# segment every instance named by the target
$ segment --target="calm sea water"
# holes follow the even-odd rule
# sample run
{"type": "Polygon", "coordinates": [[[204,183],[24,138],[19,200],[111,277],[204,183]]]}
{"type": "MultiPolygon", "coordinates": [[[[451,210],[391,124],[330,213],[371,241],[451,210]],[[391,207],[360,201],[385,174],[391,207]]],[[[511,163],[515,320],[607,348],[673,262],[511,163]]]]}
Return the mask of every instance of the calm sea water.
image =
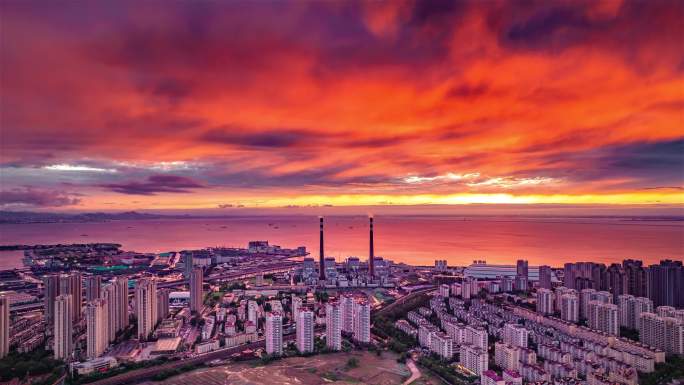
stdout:
{"type": "MultiPolygon", "coordinates": [[[[380,216],[375,219],[375,245],[376,255],[411,264],[433,264],[435,259],[445,259],[454,265],[466,265],[477,259],[483,259],[490,263],[512,263],[519,258],[528,259],[531,265],[546,264],[557,266],[573,261],[592,261],[608,263],[628,258],[637,258],[651,264],[663,258],[683,259],[684,255],[684,222],[642,221],[614,218],[545,218],[471,217],[400,217],[380,216]]],[[[306,246],[313,256],[318,256],[318,218],[313,216],[292,216],[288,217],[250,217],[195,219],[175,219],[132,221],[118,221],[99,223],[0,225],[0,244],[33,244],[111,242],[123,244],[123,249],[143,252],[158,252],[214,246],[245,247],[249,240],[266,240],[284,247],[306,246]]],[[[367,217],[326,217],[326,255],[342,260],[351,255],[365,259],[368,254],[368,234],[367,217]]],[[[0,268],[20,267],[22,252],[0,252],[0,268]]]]}

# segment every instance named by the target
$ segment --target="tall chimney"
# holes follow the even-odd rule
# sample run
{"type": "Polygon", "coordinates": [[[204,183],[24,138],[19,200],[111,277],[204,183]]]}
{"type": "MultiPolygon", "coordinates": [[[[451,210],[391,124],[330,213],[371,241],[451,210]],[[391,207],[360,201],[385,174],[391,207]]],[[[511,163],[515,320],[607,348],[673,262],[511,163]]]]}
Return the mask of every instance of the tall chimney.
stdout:
{"type": "Polygon", "coordinates": [[[325,274],[324,251],[324,231],[323,216],[319,217],[320,223],[320,267],[319,278],[322,282],[326,279],[325,274]]]}
{"type": "Polygon", "coordinates": [[[370,230],[369,259],[369,273],[371,278],[375,277],[374,258],[374,245],[373,222],[373,218],[371,215],[369,218],[370,230]]]}

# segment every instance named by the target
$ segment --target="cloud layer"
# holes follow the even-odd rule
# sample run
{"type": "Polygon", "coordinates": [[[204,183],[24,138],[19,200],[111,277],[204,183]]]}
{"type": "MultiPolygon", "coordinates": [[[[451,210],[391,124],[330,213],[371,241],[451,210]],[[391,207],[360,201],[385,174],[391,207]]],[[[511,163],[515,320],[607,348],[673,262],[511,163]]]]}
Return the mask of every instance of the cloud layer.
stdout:
{"type": "Polygon", "coordinates": [[[0,2],[0,82],[4,90],[0,103],[0,162],[2,187],[9,194],[35,195],[37,191],[83,191],[86,196],[59,204],[98,208],[111,201],[120,207],[218,207],[228,201],[243,205],[281,205],[279,199],[296,197],[300,205],[334,203],[378,204],[389,200],[407,202],[419,196],[441,201],[456,194],[538,196],[560,203],[601,195],[621,196],[625,203],[681,202],[684,171],[682,154],[684,96],[683,3],[668,1],[628,1],[480,2],[436,1],[260,3],[182,2],[96,2],[88,6],[61,1],[46,3],[28,0],[0,2]]]}

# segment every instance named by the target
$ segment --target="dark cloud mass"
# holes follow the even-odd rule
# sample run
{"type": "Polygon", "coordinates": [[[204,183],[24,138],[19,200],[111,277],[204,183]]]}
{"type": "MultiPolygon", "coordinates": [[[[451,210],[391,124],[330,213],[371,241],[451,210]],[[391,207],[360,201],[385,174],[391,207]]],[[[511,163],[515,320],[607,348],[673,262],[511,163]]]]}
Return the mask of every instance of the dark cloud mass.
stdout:
{"type": "Polygon", "coordinates": [[[226,126],[211,130],[202,135],[201,139],[208,142],[230,145],[252,147],[281,148],[292,147],[304,145],[310,145],[328,136],[319,133],[303,130],[282,129],[280,130],[267,130],[251,133],[240,127],[234,126],[226,126]]]}
{"type": "Polygon", "coordinates": [[[155,195],[159,193],[186,193],[190,192],[194,189],[203,188],[203,185],[189,178],[180,176],[170,175],[151,175],[144,182],[132,181],[124,183],[104,184],[98,186],[121,194],[140,195],[155,195]]]}
{"type": "Polygon", "coordinates": [[[667,180],[684,186],[684,139],[650,143],[642,143],[616,147],[608,149],[606,154],[601,157],[600,163],[606,163],[610,173],[632,177],[648,183],[659,183],[659,181],[667,180]]]}
{"type": "Polygon", "coordinates": [[[77,194],[60,191],[44,190],[27,187],[0,191],[0,206],[19,206],[42,207],[57,207],[78,205],[82,200],[76,197],[77,194]]]}
{"type": "MultiPolygon", "coordinates": [[[[571,151],[549,152],[547,147],[541,149],[536,147],[529,149],[536,151],[544,150],[548,152],[535,156],[533,163],[547,166],[533,169],[521,170],[515,174],[525,176],[531,175],[549,174],[565,178],[570,182],[579,184],[612,179],[621,181],[615,188],[643,189],[660,188],[660,184],[665,181],[671,184],[666,188],[679,188],[684,187],[684,139],[675,140],[601,147],[582,151],[571,151]],[[578,167],[563,169],[559,166],[565,164],[572,164],[578,167]]],[[[564,138],[557,142],[558,146],[566,144],[564,138]]]]}

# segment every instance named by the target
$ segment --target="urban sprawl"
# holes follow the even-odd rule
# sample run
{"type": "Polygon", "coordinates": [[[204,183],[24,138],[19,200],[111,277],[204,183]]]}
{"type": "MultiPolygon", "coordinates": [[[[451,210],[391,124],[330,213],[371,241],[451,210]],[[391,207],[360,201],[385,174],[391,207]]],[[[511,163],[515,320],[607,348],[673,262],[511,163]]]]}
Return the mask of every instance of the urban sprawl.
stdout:
{"type": "Polygon", "coordinates": [[[154,254],[122,251],[119,244],[24,245],[24,268],[0,271],[0,380],[21,384],[122,384],[161,379],[203,366],[220,365],[231,361],[260,360],[265,364],[285,357],[354,350],[393,351],[401,363],[411,362],[446,383],[494,385],[523,384],[631,385],[670,382],[684,364],[684,268],[681,261],[665,260],[648,267],[633,258],[609,265],[591,262],[566,263],[562,266],[530,266],[524,258],[511,265],[492,265],[478,259],[466,267],[449,266],[443,259],[426,266],[412,266],[375,256],[372,217],[369,222],[369,258],[350,257],[341,262],[324,254],[324,218],[320,218],[320,246],[318,259],[311,258],[305,247],[286,249],[261,241],[250,241],[247,248],[211,248],[154,254]]]}

